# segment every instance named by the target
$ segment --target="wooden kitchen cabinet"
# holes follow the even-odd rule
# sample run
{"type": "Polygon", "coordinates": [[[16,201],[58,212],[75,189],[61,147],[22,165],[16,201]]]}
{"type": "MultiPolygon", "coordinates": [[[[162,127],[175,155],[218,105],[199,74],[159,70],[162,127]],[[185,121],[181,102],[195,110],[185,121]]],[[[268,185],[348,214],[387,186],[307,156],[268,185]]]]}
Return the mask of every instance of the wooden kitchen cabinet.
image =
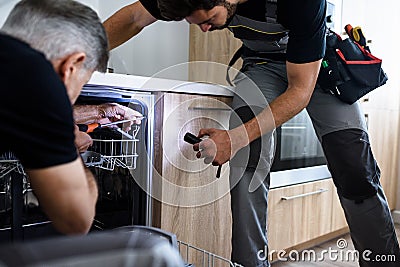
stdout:
{"type": "MultiPolygon", "coordinates": [[[[207,80],[211,80],[216,83],[221,84],[228,85],[225,77],[225,73],[221,74],[222,63],[226,69],[228,64],[235,52],[241,47],[242,43],[239,39],[234,38],[233,34],[227,29],[205,33],[201,31],[197,25],[190,25],[189,61],[194,62],[198,61],[215,62],[220,64],[210,64],[209,67],[205,68],[200,65],[192,64],[189,68],[189,76],[191,81],[195,81],[204,80],[204,77],[207,77],[207,80]]],[[[240,69],[243,60],[239,59],[233,66],[233,68],[240,69]]],[[[234,74],[230,75],[234,77],[234,74]]]]}
{"type": "Polygon", "coordinates": [[[319,238],[346,227],[344,215],[339,203],[335,187],[331,179],[318,181],[269,190],[268,221],[268,234],[270,251],[274,250],[277,251],[287,249],[319,238]]]}
{"type": "MultiPolygon", "coordinates": [[[[217,97],[170,93],[163,93],[158,96],[156,107],[155,170],[154,186],[161,197],[154,207],[153,225],[176,234],[179,240],[226,258],[230,258],[231,220],[228,172],[228,164],[224,164],[220,178],[216,179],[217,167],[205,164],[202,160],[197,159],[191,145],[184,142],[183,137],[186,132],[190,132],[196,135],[201,128],[218,128],[227,129],[230,113],[229,104],[232,98],[226,97],[217,97]]],[[[190,253],[188,262],[202,267],[203,253],[190,253]]],[[[187,257],[183,251],[183,257],[187,257]]]]}

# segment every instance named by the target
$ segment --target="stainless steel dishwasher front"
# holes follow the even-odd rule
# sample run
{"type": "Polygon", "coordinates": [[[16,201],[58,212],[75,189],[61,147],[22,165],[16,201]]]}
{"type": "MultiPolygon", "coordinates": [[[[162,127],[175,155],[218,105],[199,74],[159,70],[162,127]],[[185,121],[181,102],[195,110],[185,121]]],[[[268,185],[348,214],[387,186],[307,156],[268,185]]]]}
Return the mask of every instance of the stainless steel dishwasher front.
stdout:
{"type": "Polygon", "coordinates": [[[84,87],[77,103],[92,104],[96,104],[109,102],[116,103],[127,106],[141,113],[144,117],[139,125],[134,125],[127,135],[102,129],[98,132],[93,132],[93,145],[89,150],[101,154],[102,163],[93,167],[99,184],[99,200],[97,206],[97,217],[98,227],[102,229],[101,214],[108,206],[108,210],[103,219],[109,220],[113,214],[109,207],[117,209],[122,205],[128,203],[121,203],[122,191],[127,194],[125,200],[132,204],[128,211],[129,221],[120,218],[121,215],[117,215],[114,221],[108,223],[105,228],[112,228],[124,225],[131,224],[151,226],[152,222],[152,199],[149,193],[152,187],[153,146],[154,126],[154,114],[153,110],[155,99],[153,94],[145,92],[140,92],[130,88],[116,86],[109,86],[89,84],[84,87]],[[106,199],[110,200],[106,203],[101,203],[106,199]]]}

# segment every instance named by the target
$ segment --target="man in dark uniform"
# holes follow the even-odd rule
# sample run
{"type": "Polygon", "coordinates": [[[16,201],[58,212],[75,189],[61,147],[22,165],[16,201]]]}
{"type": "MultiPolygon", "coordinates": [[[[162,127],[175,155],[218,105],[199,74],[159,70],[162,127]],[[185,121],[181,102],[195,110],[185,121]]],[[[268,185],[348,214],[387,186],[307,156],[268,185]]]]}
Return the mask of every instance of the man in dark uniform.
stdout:
{"type": "MultiPolygon", "coordinates": [[[[285,0],[201,0],[197,1],[179,0],[141,0],[120,10],[105,22],[111,48],[118,46],[137,34],[146,26],[158,20],[174,21],[185,19],[192,24],[196,24],[205,32],[227,27],[243,42],[242,57],[244,62],[241,71],[255,83],[269,104],[244,101],[238,95],[250,94],[247,79],[236,79],[233,107],[243,123],[231,121],[231,130],[201,129],[199,136],[208,135],[210,138],[195,146],[195,150],[201,148],[200,156],[216,165],[220,165],[231,159],[230,180],[238,182],[231,192],[232,202],[231,206],[233,218],[232,261],[246,266],[269,266],[268,260],[262,261],[257,256],[257,252],[267,246],[266,226],[267,196],[269,185],[269,156],[268,146],[260,149],[258,139],[284,123],[306,108],[311,118],[318,137],[322,144],[335,185],[350,228],[352,239],[361,256],[363,251],[369,249],[373,254],[396,255],[398,261],[400,256],[399,248],[389,208],[379,181],[380,173],[371,151],[364,119],[358,103],[351,105],[341,102],[333,96],[325,93],[316,83],[322,58],[325,50],[325,18],[326,0],[293,1],[285,0]],[[250,147],[250,159],[243,160],[241,150],[250,147]],[[257,179],[262,182],[250,191],[252,179],[257,179]],[[252,106],[263,107],[254,118],[252,106]]],[[[369,262],[360,258],[360,266],[377,266],[375,262],[369,262]]],[[[380,266],[398,266],[398,263],[386,263],[380,266]]]]}

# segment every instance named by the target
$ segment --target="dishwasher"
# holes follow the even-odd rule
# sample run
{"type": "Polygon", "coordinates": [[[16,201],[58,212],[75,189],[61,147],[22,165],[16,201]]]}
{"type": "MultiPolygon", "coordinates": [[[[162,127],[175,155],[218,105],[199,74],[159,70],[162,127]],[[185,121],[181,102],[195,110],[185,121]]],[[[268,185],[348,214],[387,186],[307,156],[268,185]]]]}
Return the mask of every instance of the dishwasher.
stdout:
{"type": "MultiPolygon", "coordinates": [[[[121,169],[118,163],[119,156],[126,155],[126,152],[118,152],[122,146],[120,142],[125,143],[127,140],[134,143],[130,146],[128,145],[124,146],[131,149],[127,156],[132,158],[128,162],[133,165],[127,166],[122,165],[122,171],[130,171],[138,185],[146,185],[147,190],[151,190],[151,178],[147,182],[138,180],[138,178],[147,176],[142,174],[136,176],[135,172],[139,170],[146,170],[146,168],[142,168],[138,166],[143,157],[133,157],[135,153],[134,149],[135,145],[139,145],[147,142],[139,142],[144,137],[137,134],[141,132],[137,127],[142,127],[143,121],[141,125],[133,127],[132,132],[133,139],[125,138],[121,139],[110,137],[110,129],[106,133],[100,129],[96,135],[92,135],[94,142],[91,151],[102,155],[101,161],[95,156],[93,162],[94,171],[98,180],[99,192],[103,191],[103,187],[108,180],[104,175],[116,175],[121,169]],[[107,171],[110,166],[113,172],[107,171]],[[113,157],[113,152],[117,152],[114,156],[113,157]],[[113,160],[117,161],[115,164],[113,160]]],[[[186,267],[193,266],[212,267],[216,266],[227,267],[240,267],[241,265],[234,263],[228,259],[183,241],[177,240],[175,234],[165,232],[149,227],[151,225],[151,217],[145,222],[139,222],[152,232],[153,230],[153,235],[167,236],[174,236],[174,238],[169,238],[180,254],[186,263],[186,267]],[[195,258],[197,259],[195,265],[189,263],[195,258]]],[[[93,103],[98,104],[106,102],[116,102],[123,104],[126,97],[118,95],[121,89],[111,86],[100,86],[92,85],[85,87],[79,100],[87,104],[93,103]],[[113,92],[117,93],[114,97],[113,92]]],[[[147,120],[155,115],[150,111],[145,111],[140,109],[141,105],[137,105],[138,93],[133,93],[134,95],[129,102],[130,107],[142,113],[147,120]]],[[[100,218],[98,214],[94,223],[97,227],[102,228],[106,218],[100,218]]],[[[137,212],[136,216],[152,215],[151,208],[147,205],[147,212],[137,212]]],[[[152,127],[146,127],[152,134],[148,138],[152,143],[153,132],[152,127]]],[[[113,195],[112,191],[106,190],[107,194],[101,193],[106,199],[108,194],[113,195]]],[[[111,222],[111,228],[121,226],[111,222]]],[[[144,151],[139,148],[137,154],[141,155],[144,151]]],[[[137,221],[133,220],[132,223],[136,228],[137,221]]],[[[149,152],[144,152],[149,160],[149,152]]],[[[154,107],[154,101],[151,105],[146,105],[149,107],[154,107]]],[[[98,202],[105,201],[99,197],[98,202]]],[[[122,226],[122,228],[131,229],[130,227],[122,226]]],[[[147,203],[152,200],[148,198],[147,203]]],[[[113,213],[117,212],[114,208],[113,213]]],[[[91,160],[86,163],[90,164],[91,160]]],[[[125,225],[129,225],[127,221],[125,225]]],[[[109,180],[115,180],[115,178],[109,180]]]]}
{"type": "MultiPolygon", "coordinates": [[[[155,96],[150,93],[122,86],[95,84],[86,84],[83,89],[76,104],[96,105],[106,103],[116,103],[126,106],[140,112],[143,116],[141,124],[133,126],[127,134],[111,128],[100,128],[90,133],[94,144],[82,155],[85,165],[90,168],[95,177],[98,186],[99,194],[96,206],[96,214],[91,231],[98,231],[131,226],[142,226],[150,229],[152,224],[152,199],[150,195],[152,188],[154,117],[155,96]]],[[[0,157],[0,242],[11,240],[27,240],[54,235],[55,231],[51,226],[50,222],[41,211],[39,204],[34,196],[23,168],[16,158],[10,152],[0,157]],[[13,199],[11,190],[23,192],[18,199],[13,199]],[[21,233],[12,229],[11,225],[23,228],[21,233]],[[15,216],[13,209],[20,210],[20,215],[15,216]]],[[[225,258],[179,240],[175,239],[175,245],[183,258],[187,263],[194,256],[200,260],[195,266],[240,266],[225,258]]],[[[194,266],[188,263],[185,266],[194,266]]]]}
{"type": "MultiPolygon", "coordinates": [[[[116,103],[126,106],[140,112],[143,116],[141,124],[132,126],[131,130],[126,133],[110,128],[101,128],[90,133],[93,140],[93,144],[86,153],[82,153],[82,158],[95,176],[99,191],[95,218],[91,231],[105,230],[128,225],[136,225],[151,226],[152,200],[149,194],[151,187],[151,181],[153,158],[153,117],[154,95],[146,92],[138,92],[132,89],[88,84],[83,89],[76,103],[92,105],[104,103],[116,103]]],[[[27,240],[49,236],[59,235],[41,210],[39,203],[33,193],[23,167],[12,153],[6,153],[0,156],[0,242],[5,242],[13,240],[27,240]]]]}
{"type": "Polygon", "coordinates": [[[97,213],[93,226],[99,230],[117,228],[132,230],[142,226],[153,234],[168,238],[174,247],[179,251],[187,267],[195,265],[189,263],[194,256],[199,260],[195,266],[211,267],[217,266],[236,267],[240,266],[225,258],[177,239],[174,233],[170,233],[151,227],[151,198],[144,192],[151,192],[151,175],[153,159],[152,148],[154,132],[153,128],[154,118],[153,110],[154,104],[154,96],[144,92],[138,92],[128,88],[100,85],[86,85],[77,103],[92,104],[101,104],[107,102],[115,102],[129,107],[141,113],[144,117],[140,125],[134,125],[128,134],[132,136],[125,136],[111,129],[99,129],[91,133],[93,144],[89,151],[94,153],[94,157],[87,157],[86,163],[92,170],[97,180],[99,191],[99,197],[97,205],[97,213]],[[131,206],[133,216],[124,215],[131,206]]]}
{"type": "Polygon", "coordinates": [[[96,209],[96,215],[92,230],[104,230],[129,225],[138,225],[151,226],[152,200],[150,195],[153,160],[153,137],[154,117],[153,113],[154,95],[150,93],[137,91],[130,88],[123,87],[88,84],[83,89],[76,103],[92,105],[107,103],[117,103],[128,107],[141,113],[144,117],[139,125],[133,125],[128,133],[124,133],[118,128],[100,128],[90,133],[94,144],[87,150],[100,157],[85,157],[86,164],[93,172],[98,185],[99,193],[96,209]]]}

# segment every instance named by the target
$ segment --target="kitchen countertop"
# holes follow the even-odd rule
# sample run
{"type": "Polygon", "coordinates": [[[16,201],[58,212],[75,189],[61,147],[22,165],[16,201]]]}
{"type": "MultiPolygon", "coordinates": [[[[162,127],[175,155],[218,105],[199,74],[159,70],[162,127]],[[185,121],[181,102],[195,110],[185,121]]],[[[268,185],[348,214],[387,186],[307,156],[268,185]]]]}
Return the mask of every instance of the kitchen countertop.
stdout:
{"type": "Polygon", "coordinates": [[[192,82],[157,78],[140,76],[121,74],[110,73],[102,74],[104,73],[95,72],[92,76],[88,83],[91,85],[101,85],[119,88],[128,90],[146,92],[162,92],[181,93],[205,95],[222,96],[233,96],[232,88],[226,86],[208,83],[192,82]]]}

